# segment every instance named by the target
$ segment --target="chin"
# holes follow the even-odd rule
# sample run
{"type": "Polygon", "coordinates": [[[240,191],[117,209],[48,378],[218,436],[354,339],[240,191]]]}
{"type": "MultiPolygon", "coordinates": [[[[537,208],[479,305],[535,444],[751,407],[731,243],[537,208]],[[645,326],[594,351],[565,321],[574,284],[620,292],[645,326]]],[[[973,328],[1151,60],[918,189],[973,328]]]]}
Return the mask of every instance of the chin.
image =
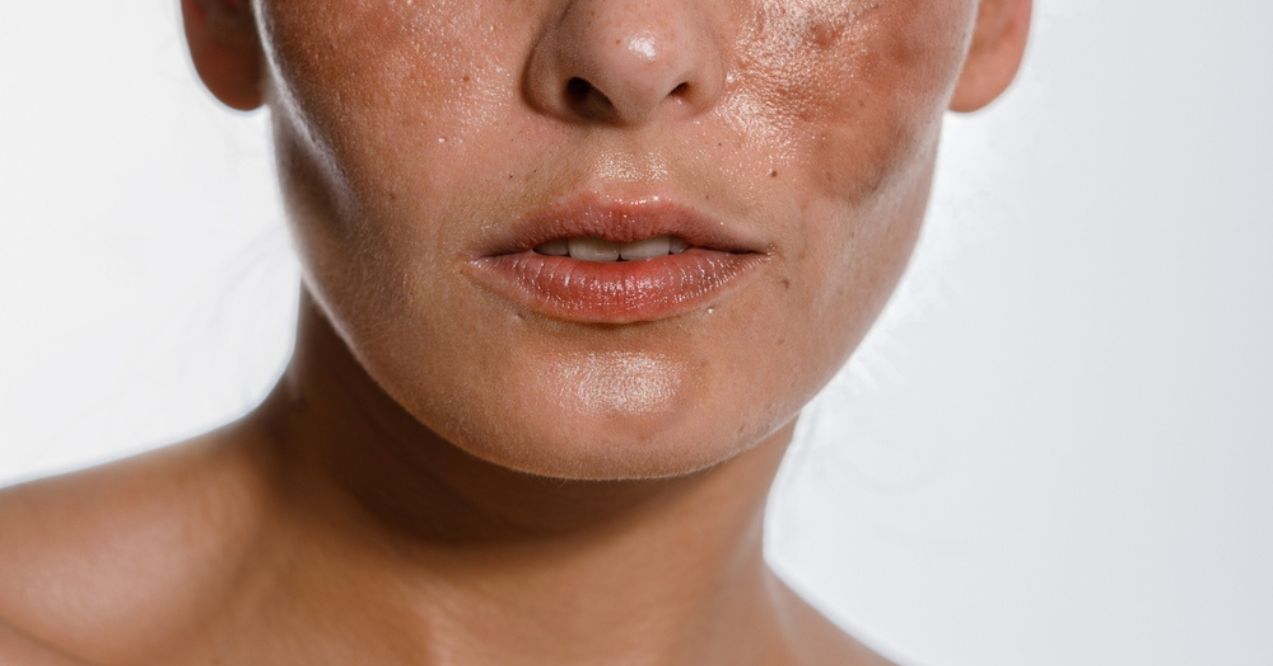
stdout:
{"type": "Polygon", "coordinates": [[[693,474],[728,459],[754,445],[758,438],[746,424],[746,417],[728,405],[746,404],[731,400],[730,392],[708,384],[688,381],[676,363],[639,354],[617,353],[609,355],[584,354],[571,361],[552,364],[559,374],[545,372],[531,373],[529,382],[515,382],[505,390],[464,401],[475,413],[449,416],[452,428],[422,412],[416,417],[453,445],[487,463],[538,476],[577,480],[620,480],[666,478],[693,474]]]}
{"type": "Polygon", "coordinates": [[[562,432],[559,426],[543,432],[527,432],[523,439],[496,447],[489,446],[489,440],[461,441],[454,443],[467,453],[494,465],[532,475],[567,480],[592,481],[616,481],[681,477],[700,472],[734,456],[749,447],[736,443],[707,445],[693,432],[666,431],[651,439],[632,431],[592,428],[562,432]]]}

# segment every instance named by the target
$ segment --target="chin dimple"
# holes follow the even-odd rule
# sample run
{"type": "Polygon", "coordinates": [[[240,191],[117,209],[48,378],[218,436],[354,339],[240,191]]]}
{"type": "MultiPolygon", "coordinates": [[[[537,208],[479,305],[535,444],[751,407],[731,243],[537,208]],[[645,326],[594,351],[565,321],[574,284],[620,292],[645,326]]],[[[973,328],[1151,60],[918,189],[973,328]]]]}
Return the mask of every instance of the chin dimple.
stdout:
{"type": "Polygon", "coordinates": [[[553,256],[565,256],[584,261],[608,262],[642,260],[684,252],[689,247],[685,241],[675,236],[662,235],[628,243],[618,243],[590,237],[576,237],[555,239],[536,246],[533,251],[541,254],[553,256]]]}

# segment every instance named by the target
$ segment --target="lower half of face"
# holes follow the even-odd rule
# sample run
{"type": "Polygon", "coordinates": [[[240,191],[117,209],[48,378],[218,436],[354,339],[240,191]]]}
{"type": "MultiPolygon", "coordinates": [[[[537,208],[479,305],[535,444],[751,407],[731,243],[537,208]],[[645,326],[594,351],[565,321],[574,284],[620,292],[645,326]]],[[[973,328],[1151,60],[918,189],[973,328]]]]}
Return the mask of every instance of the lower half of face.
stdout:
{"type": "Polygon", "coordinates": [[[396,1],[263,3],[258,10],[273,79],[271,100],[281,175],[309,289],[362,365],[390,397],[437,434],[477,457],[511,468],[549,476],[601,479],[668,476],[699,470],[744,451],[789,423],[850,355],[892,292],[911,253],[926,205],[941,118],[960,65],[973,12],[973,2],[814,0],[591,2],[558,0],[404,3],[396,1]],[[582,193],[627,201],[671,200],[764,247],[748,270],[722,291],[674,314],[588,322],[560,316],[488,288],[469,274],[472,259],[529,212],[582,193]],[[578,79],[615,98],[610,110],[558,104],[544,94],[579,92],[578,79]],[[707,93],[682,99],[654,94],[679,77],[707,93]],[[671,61],[672,80],[649,74],[671,61]]]}

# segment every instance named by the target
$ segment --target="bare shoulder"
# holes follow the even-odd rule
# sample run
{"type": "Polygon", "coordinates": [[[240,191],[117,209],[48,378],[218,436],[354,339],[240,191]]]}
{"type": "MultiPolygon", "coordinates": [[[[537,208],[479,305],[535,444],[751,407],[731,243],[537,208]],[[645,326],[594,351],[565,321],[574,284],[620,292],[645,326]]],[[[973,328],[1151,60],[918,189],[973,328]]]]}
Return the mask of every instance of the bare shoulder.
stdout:
{"type": "Polygon", "coordinates": [[[130,662],[164,647],[162,643],[185,632],[234,571],[251,539],[250,512],[252,490],[229,443],[241,434],[230,427],[207,436],[98,466],[0,489],[0,624],[0,663],[72,664],[91,655],[94,663],[130,662]]]}

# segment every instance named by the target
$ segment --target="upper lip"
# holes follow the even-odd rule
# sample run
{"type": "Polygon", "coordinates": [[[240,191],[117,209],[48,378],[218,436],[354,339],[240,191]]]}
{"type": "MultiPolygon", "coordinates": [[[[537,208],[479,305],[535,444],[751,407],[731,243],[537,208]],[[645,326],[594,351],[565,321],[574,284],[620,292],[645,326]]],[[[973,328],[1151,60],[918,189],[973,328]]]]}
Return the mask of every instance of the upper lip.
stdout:
{"type": "Polygon", "coordinates": [[[769,248],[741,231],[690,207],[656,195],[633,198],[614,198],[591,192],[565,198],[557,203],[534,211],[517,220],[495,236],[478,252],[478,256],[495,256],[528,251],[541,244],[558,238],[591,237],[618,243],[626,243],[663,235],[677,236],[691,246],[735,253],[767,252],[769,248]]]}

